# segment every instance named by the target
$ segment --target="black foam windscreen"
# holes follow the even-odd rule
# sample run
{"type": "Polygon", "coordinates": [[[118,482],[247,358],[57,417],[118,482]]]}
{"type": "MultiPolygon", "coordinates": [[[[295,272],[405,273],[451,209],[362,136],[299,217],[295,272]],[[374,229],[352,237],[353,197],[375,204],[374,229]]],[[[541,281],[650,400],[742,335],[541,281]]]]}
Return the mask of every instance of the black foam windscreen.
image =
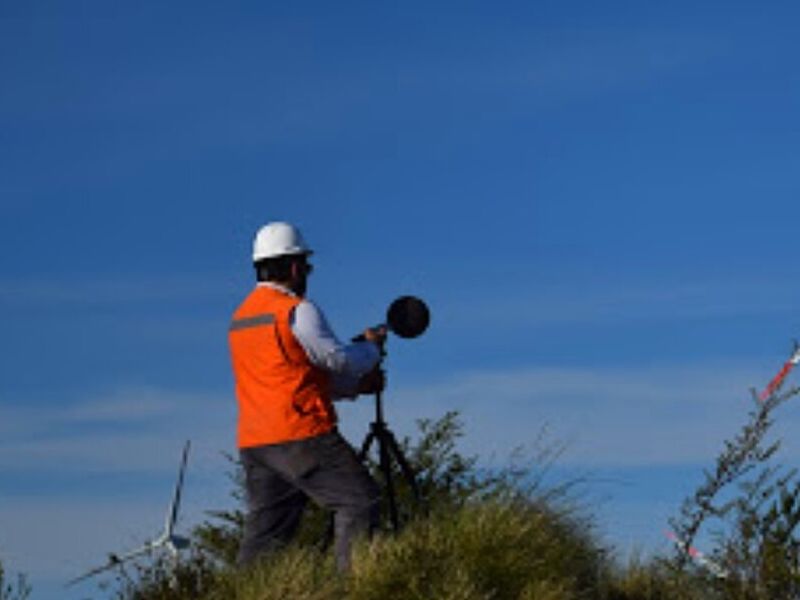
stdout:
{"type": "Polygon", "coordinates": [[[426,304],[419,298],[412,296],[402,296],[392,302],[387,312],[387,322],[391,331],[397,335],[404,338],[415,338],[422,334],[427,328],[430,322],[430,313],[426,304]]]}

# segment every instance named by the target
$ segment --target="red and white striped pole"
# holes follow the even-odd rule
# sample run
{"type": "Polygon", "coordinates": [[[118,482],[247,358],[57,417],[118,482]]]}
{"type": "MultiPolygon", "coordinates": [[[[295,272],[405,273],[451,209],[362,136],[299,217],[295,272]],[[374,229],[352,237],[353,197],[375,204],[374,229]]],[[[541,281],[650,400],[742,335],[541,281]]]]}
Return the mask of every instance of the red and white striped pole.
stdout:
{"type": "Polygon", "coordinates": [[[782,367],[778,374],[774,377],[763,391],[759,395],[759,400],[763,402],[776,392],[781,386],[786,378],[792,370],[800,361],[800,346],[798,346],[790,357],[782,367]]]}

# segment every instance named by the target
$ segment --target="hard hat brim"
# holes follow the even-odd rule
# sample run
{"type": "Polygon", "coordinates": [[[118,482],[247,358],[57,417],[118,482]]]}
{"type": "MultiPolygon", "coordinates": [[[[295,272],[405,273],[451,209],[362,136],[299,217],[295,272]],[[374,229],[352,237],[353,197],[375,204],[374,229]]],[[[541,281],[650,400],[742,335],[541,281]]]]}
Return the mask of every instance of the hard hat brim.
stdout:
{"type": "Polygon", "coordinates": [[[257,255],[253,255],[253,262],[259,262],[263,260],[274,259],[279,258],[285,256],[304,256],[308,257],[314,254],[314,251],[309,249],[297,249],[282,252],[278,254],[257,255]]]}

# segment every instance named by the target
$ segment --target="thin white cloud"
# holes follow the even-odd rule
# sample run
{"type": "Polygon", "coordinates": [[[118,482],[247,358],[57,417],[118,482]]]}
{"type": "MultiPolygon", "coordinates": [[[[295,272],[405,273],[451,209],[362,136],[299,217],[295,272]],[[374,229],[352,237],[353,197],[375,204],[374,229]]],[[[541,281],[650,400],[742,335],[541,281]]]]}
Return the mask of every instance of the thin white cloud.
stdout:
{"type": "Polygon", "coordinates": [[[166,397],[158,395],[157,390],[150,388],[134,391],[126,390],[124,394],[116,398],[111,398],[83,403],[65,410],[63,414],[64,421],[68,422],[89,423],[100,422],[112,424],[117,424],[134,421],[145,421],[167,415],[174,411],[181,398],[170,396],[166,397]]]}
{"type": "MultiPolygon", "coordinates": [[[[585,466],[632,466],[694,464],[710,464],[721,448],[722,441],[736,433],[752,407],[749,388],[765,376],[750,364],[728,362],[708,365],[615,369],[585,368],[533,368],[502,371],[461,373],[435,384],[390,391],[387,395],[387,413],[403,433],[413,431],[416,418],[438,416],[445,410],[457,410],[462,413],[466,426],[465,449],[481,456],[507,457],[514,448],[533,444],[546,424],[554,438],[569,444],[562,462],[585,466]]],[[[780,436],[790,424],[800,421],[800,417],[790,404],[781,415],[781,422],[775,433],[780,436]]],[[[361,419],[370,417],[367,405],[348,410],[361,419]]],[[[786,456],[794,456],[800,450],[787,439],[786,456]]]]}
{"type": "Polygon", "coordinates": [[[470,293],[468,301],[450,301],[438,311],[439,321],[448,326],[462,328],[465,322],[474,322],[475,314],[492,314],[492,325],[522,327],[583,323],[628,323],[653,319],[690,320],[785,312],[795,310],[800,288],[795,282],[761,273],[740,274],[735,277],[697,280],[677,279],[664,275],[657,281],[592,280],[573,283],[568,280],[557,281],[537,280],[536,285],[512,295],[493,296],[490,292],[482,296],[470,293]]]}
{"type": "Polygon", "coordinates": [[[192,438],[203,448],[207,457],[232,448],[235,407],[232,394],[195,393],[143,387],[126,387],[103,394],[91,394],[85,400],[66,406],[42,406],[38,408],[0,406],[0,469],[46,472],[53,467],[53,457],[59,457],[58,469],[62,472],[72,473],[106,471],[158,471],[172,468],[172,457],[185,439],[192,438]]]}
{"type": "MultiPolygon", "coordinates": [[[[572,444],[565,459],[573,463],[625,465],[704,463],[714,458],[722,440],[736,432],[751,407],[748,389],[766,381],[771,374],[750,363],[729,361],[704,364],[619,368],[581,367],[535,367],[506,370],[462,372],[430,384],[387,389],[386,410],[403,434],[415,432],[417,418],[441,416],[446,410],[461,410],[467,425],[466,446],[480,454],[507,455],[514,447],[532,442],[546,423],[556,438],[572,444]]],[[[185,437],[209,445],[209,455],[234,448],[235,404],[231,393],[195,393],[144,387],[127,387],[112,393],[92,396],[72,405],[39,409],[0,407],[0,469],[46,470],[52,468],[52,456],[61,456],[60,468],[71,472],[113,470],[144,471],[171,468],[171,456],[185,437]]],[[[372,401],[364,397],[356,403],[339,404],[344,430],[354,442],[364,435],[372,415],[372,401]]],[[[791,402],[782,413],[781,424],[793,422],[796,413],[791,402]]],[[[788,439],[787,451],[795,452],[788,439]]]]}
{"type": "Polygon", "coordinates": [[[188,277],[184,275],[140,278],[132,277],[121,279],[114,278],[61,280],[53,279],[21,279],[0,281],[0,304],[15,306],[57,306],[62,308],[75,306],[126,305],[193,299],[223,299],[236,292],[236,283],[225,277],[188,277]]]}
{"type": "Polygon", "coordinates": [[[490,48],[480,47],[480,54],[463,53],[458,56],[426,56],[423,64],[405,64],[399,67],[401,89],[418,89],[429,95],[449,90],[464,94],[486,93],[507,95],[513,91],[517,97],[537,106],[557,104],[574,98],[591,97],[610,91],[638,85],[679,72],[695,69],[726,56],[735,45],[710,32],[672,31],[551,31],[545,39],[505,37],[504,41],[490,48]]]}

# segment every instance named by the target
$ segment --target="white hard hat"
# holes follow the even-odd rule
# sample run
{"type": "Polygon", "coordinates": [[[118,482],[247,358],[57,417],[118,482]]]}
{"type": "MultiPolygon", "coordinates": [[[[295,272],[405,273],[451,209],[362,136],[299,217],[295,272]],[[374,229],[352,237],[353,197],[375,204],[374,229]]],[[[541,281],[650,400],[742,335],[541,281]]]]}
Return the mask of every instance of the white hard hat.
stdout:
{"type": "Polygon", "coordinates": [[[264,259],[287,255],[311,255],[312,251],[305,242],[299,230],[290,224],[283,222],[272,222],[260,228],[255,237],[253,245],[253,261],[256,262],[264,259]]]}

